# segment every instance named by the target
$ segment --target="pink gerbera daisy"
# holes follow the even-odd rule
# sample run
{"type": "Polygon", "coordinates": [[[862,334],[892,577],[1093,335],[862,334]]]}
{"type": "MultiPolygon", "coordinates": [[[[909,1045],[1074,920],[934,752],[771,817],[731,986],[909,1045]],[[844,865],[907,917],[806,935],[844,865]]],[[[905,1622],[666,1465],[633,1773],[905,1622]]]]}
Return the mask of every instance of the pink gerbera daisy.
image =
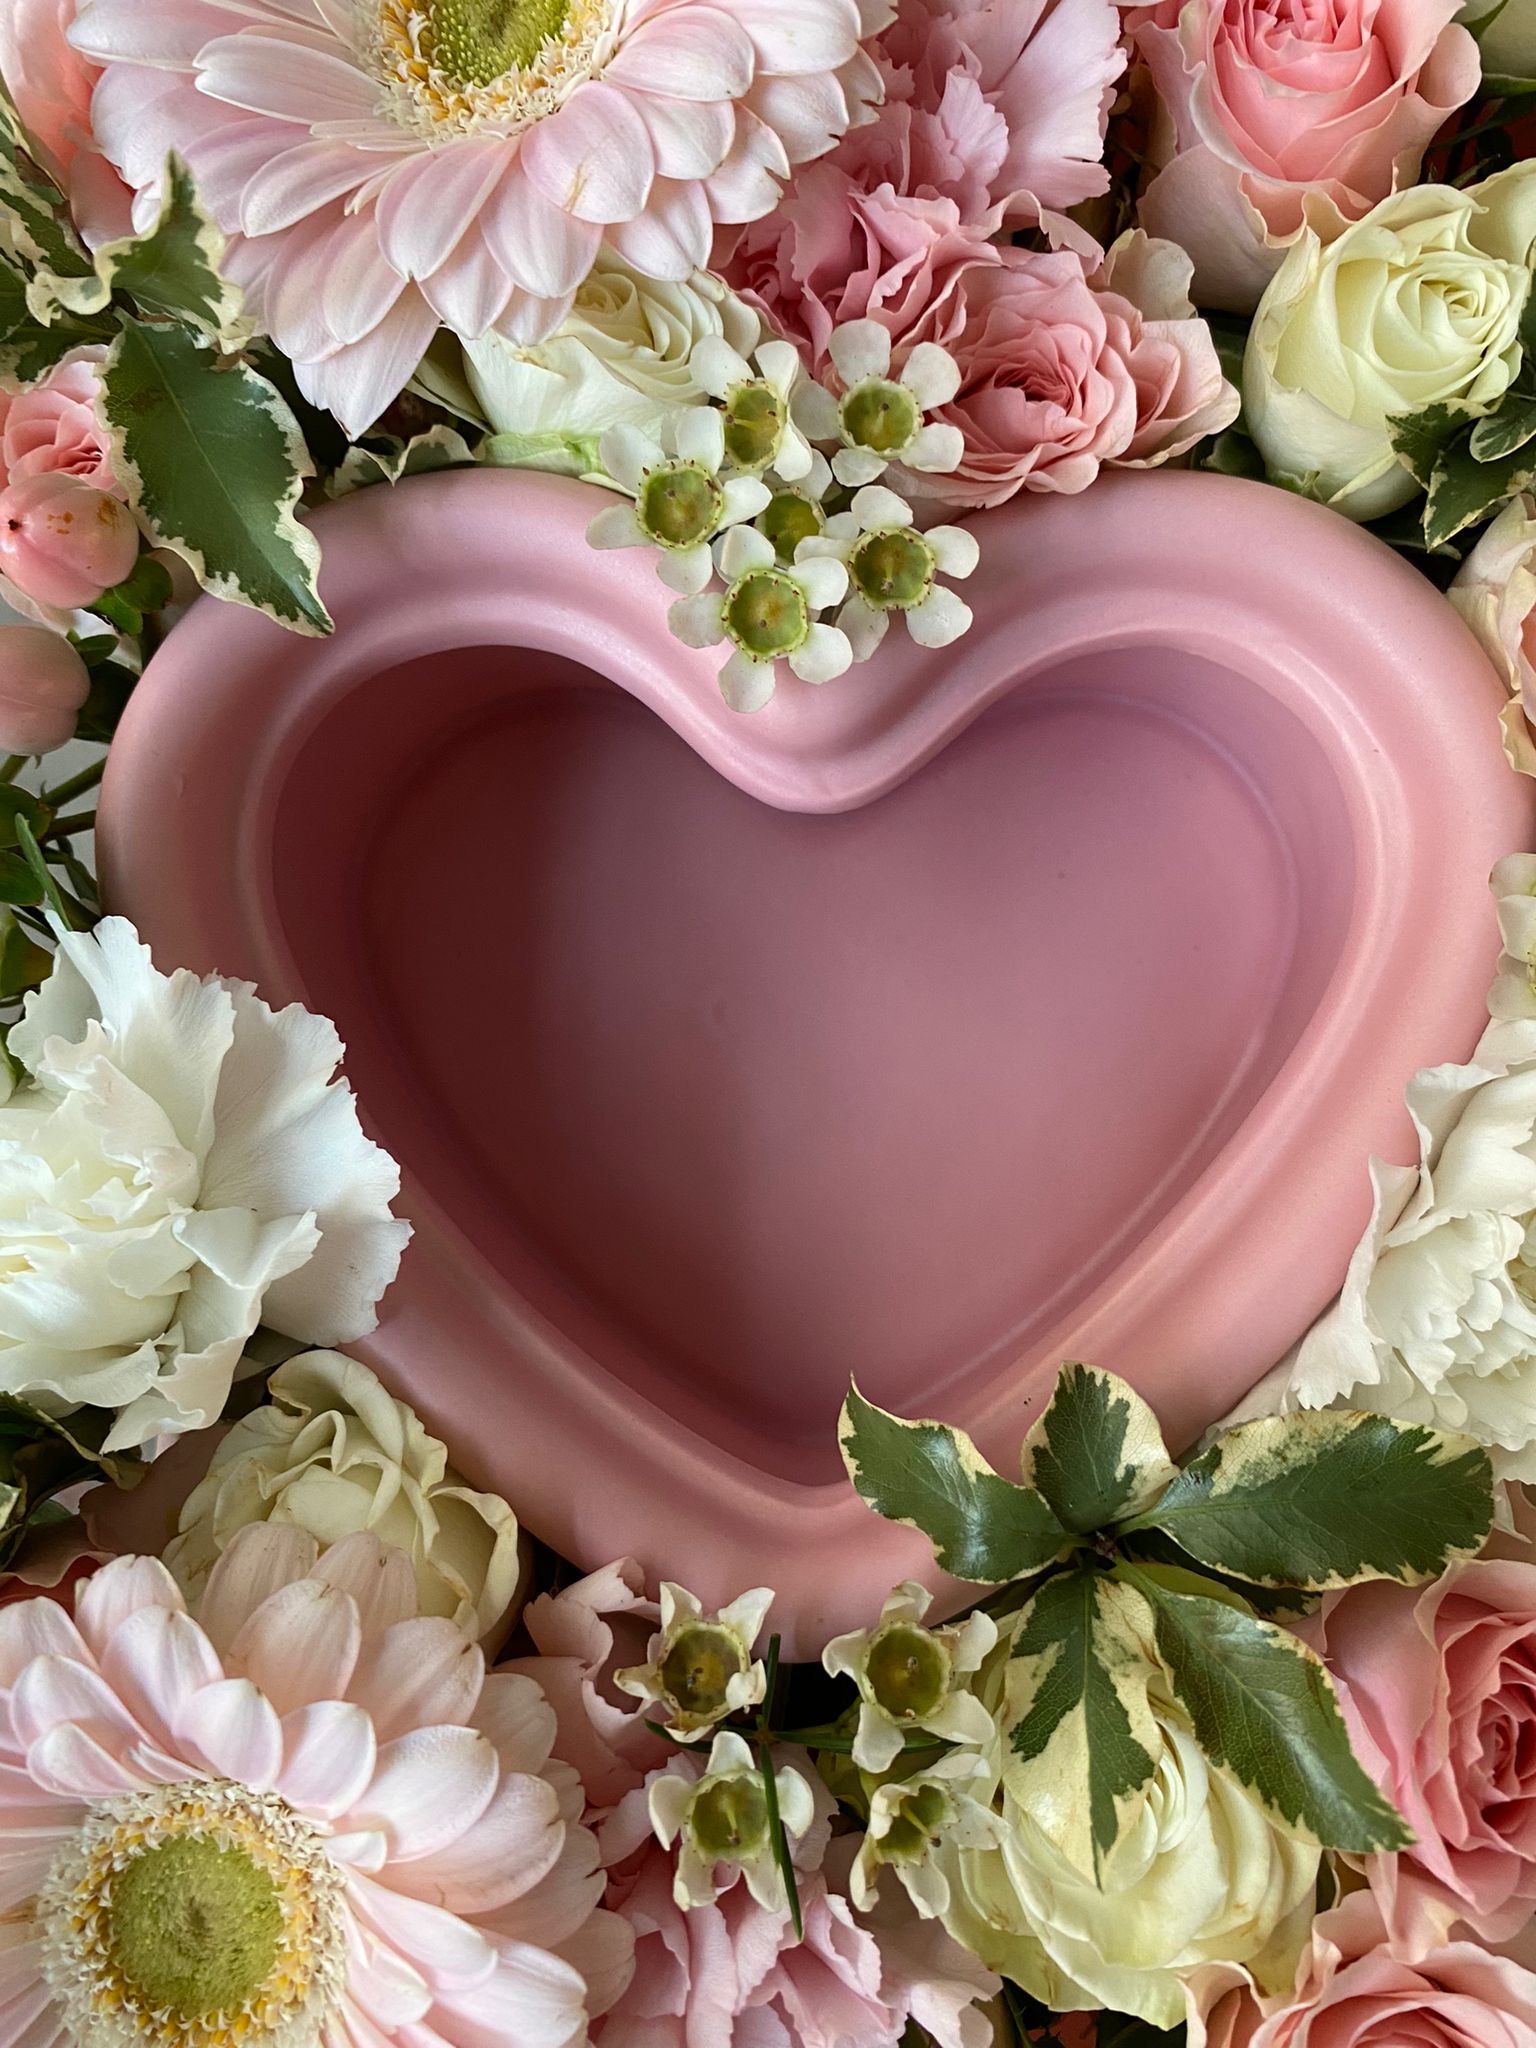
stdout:
{"type": "Polygon", "coordinates": [[[549,1760],[555,1718],[533,1680],[486,1674],[482,1654],[450,1621],[419,1618],[409,1561],[363,1534],[324,1552],[298,1529],[259,1524],[238,1536],[215,1568],[194,1620],[164,1565],[149,1557],[116,1559],[77,1590],[75,1619],[47,1598],[0,1609],[0,2039],[10,2048],[555,2048],[586,2039],[587,2019],[619,1993],[628,1972],[629,1930],[594,1905],[603,1890],[574,1772],[549,1760]]]}
{"type": "Polygon", "coordinates": [[[304,391],[356,433],[368,426],[408,378],[440,321],[466,339],[494,330],[527,344],[557,327],[604,240],[643,274],[678,280],[709,260],[714,224],[748,222],[771,210],[791,165],[825,152],[880,94],[880,77],[859,43],[889,20],[889,0],[154,0],[84,0],[70,39],[105,67],[92,102],[96,137],[150,212],[168,152],[179,152],[232,243],[227,261],[260,324],[296,362],[304,391]]]}

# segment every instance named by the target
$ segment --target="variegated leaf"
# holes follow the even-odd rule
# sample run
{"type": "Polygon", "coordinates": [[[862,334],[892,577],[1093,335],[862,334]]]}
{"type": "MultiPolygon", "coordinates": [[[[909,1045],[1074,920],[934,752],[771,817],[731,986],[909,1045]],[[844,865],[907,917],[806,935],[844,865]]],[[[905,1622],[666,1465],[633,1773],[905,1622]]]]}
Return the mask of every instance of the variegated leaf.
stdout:
{"type": "Polygon", "coordinates": [[[1176,1474],[1153,1411],[1127,1384],[1110,1373],[1080,1363],[1063,1365],[1052,1400],[1024,1439],[1023,1479],[1041,1492],[1064,1527],[1079,1533],[1092,1533],[1134,1515],[1154,1501],[1176,1474]]]}

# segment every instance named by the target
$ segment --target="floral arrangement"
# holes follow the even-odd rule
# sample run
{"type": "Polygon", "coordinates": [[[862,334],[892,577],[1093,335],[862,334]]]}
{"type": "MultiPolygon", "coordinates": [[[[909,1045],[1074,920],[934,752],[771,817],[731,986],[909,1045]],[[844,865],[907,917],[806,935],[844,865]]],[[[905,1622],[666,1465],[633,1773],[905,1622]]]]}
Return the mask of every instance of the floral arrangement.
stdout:
{"type": "Polygon", "coordinates": [[[1333,1305],[1227,1423],[1179,1457],[1129,1384],[1070,1363],[1006,1474],[944,1422],[893,1417],[849,1387],[839,1434],[849,1480],[874,1513],[923,1532],[953,1590],[942,1610],[912,1581],[807,1666],[783,1660],[767,1584],[716,1610],[629,1558],[583,1577],[543,1549],[356,1356],[409,1245],[396,1164],[366,1136],[326,1020],[160,962],[99,897],[89,844],[104,749],[147,661],[198,588],[308,634],[329,632],[310,509],[440,468],[531,467],[585,480],[592,550],[646,549],[677,640],[717,652],[726,705],[750,715],[786,681],[861,690],[891,631],[938,649],[963,635],[988,507],[1169,461],[1269,481],[1368,525],[1448,593],[1509,687],[1502,739],[1513,770],[1536,776],[1536,11],[1519,0],[837,0],[10,0],[0,30],[0,591],[19,621],[0,630],[0,2048],[1151,2048],[1536,2048],[1536,1567],[1526,1537],[1536,1449],[1536,854],[1514,853],[1492,877],[1502,948],[1476,1053],[1412,1082],[1418,1165],[1369,1164],[1374,1212],[1333,1305]]]}

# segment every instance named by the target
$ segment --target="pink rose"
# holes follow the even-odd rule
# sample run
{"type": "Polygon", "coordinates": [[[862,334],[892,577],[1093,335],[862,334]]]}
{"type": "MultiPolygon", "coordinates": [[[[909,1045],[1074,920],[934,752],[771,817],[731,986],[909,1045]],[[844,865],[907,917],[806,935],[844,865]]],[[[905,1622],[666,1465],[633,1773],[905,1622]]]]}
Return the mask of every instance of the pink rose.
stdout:
{"type": "Polygon", "coordinates": [[[67,195],[77,225],[92,244],[124,235],[129,231],[131,194],[95,144],[90,116],[91,96],[101,69],[72,48],[65,36],[77,13],[77,0],[6,0],[0,11],[0,71],[22,124],[45,169],[67,195]]]}
{"type": "Polygon", "coordinates": [[[74,735],[78,712],[89,694],[90,682],[86,666],[72,644],[60,633],[39,625],[0,625],[0,750],[8,754],[41,755],[67,743],[74,735]]]}
{"type": "Polygon", "coordinates": [[[0,491],[0,571],[38,605],[66,610],[87,605],[130,573],[139,552],[139,531],[126,507],[109,495],[66,474],[46,473],[22,478],[0,491]]]}
{"type": "Polygon", "coordinates": [[[85,347],[67,354],[39,383],[17,394],[0,393],[0,480],[7,482],[49,472],[71,475],[104,491],[119,493],[111,462],[110,437],[98,412],[101,389],[99,367],[106,359],[105,347],[85,347]]]}
{"type": "Polygon", "coordinates": [[[1325,1619],[1327,1661],[1344,1683],[1344,1706],[1361,1758],[1415,1831],[1416,1844],[1397,1855],[1368,1858],[1361,1863],[1395,1944],[1408,1955],[1441,1939],[1460,1920],[1489,1942],[1506,1940],[1522,1929],[1536,1903],[1536,1565],[1487,1559],[1456,1565],[1443,1578],[1419,1593],[1381,1583],[1355,1589],[1331,1603],[1325,1619]]]}
{"type": "Polygon", "coordinates": [[[1398,1960],[1386,1944],[1384,1928],[1372,1893],[1359,1891],[1315,1922],[1311,1948],[1301,1961],[1294,2001],[1265,2020],[1252,2037],[1252,2048],[1408,2048],[1532,2048],[1536,2042],[1536,1976],[1470,1943],[1459,1942],[1436,1948],[1412,1965],[1398,1960]]]}
{"type": "Polygon", "coordinates": [[[1138,217],[1148,232],[1178,241],[1195,259],[1196,295],[1202,305],[1251,311],[1309,210],[1325,239],[1402,185],[1415,183],[1425,146],[1450,113],[1474,94],[1482,76],[1477,47],[1467,30],[1453,24],[1458,0],[1191,0],[1179,11],[1163,6],[1133,16],[1133,45],[1145,59],[1170,122],[1163,165],[1142,196],[1138,217]]]}

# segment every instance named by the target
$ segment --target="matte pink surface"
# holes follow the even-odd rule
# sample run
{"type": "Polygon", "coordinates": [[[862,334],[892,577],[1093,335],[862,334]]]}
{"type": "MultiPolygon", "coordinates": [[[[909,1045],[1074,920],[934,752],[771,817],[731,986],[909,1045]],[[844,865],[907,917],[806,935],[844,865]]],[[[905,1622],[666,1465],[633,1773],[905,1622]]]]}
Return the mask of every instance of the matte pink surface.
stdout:
{"type": "Polygon", "coordinates": [[[1416,1067],[1470,1051],[1497,949],[1486,870],[1532,837],[1531,796],[1498,751],[1499,684],[1452,611],[1412,569],[1341,519],[1272,489],[1204,475],[1126,476],[984,516],[972,635],[935,655],[893,633],[875,664],[819,691],[790,681],[754,719],[723,707],[711,658],[672,642],[650,561],[585,549],[596,493],[552,478],[476,472],[366,491],[320,516],[334,640],[305,643],[252,615],[204,600],[157,654],[119,733],[103,796],[100,839],[111,906],[135,918],[162,960],[246,977],[337,1019],[367,1122],[403,1163],[415,1239],[377,1335],[359,1348],[541,1536],[589,1567],[626,1551],[711,1598],[772,1582],[790,1650],[809,1655],[909,1572],[937,1584],[925,1542],[870,1517],[841,1477],[834,1421],[850,1372],[876,1401],[965,1424],[1005,1470],[1062,1357],[1086,1356],[1129,1376],[1182,1441],[1235,1402],[1334,1293],[1367,1211],[1367,1154],[1410,1155],[1401,1088],[1416,1067]]]}

